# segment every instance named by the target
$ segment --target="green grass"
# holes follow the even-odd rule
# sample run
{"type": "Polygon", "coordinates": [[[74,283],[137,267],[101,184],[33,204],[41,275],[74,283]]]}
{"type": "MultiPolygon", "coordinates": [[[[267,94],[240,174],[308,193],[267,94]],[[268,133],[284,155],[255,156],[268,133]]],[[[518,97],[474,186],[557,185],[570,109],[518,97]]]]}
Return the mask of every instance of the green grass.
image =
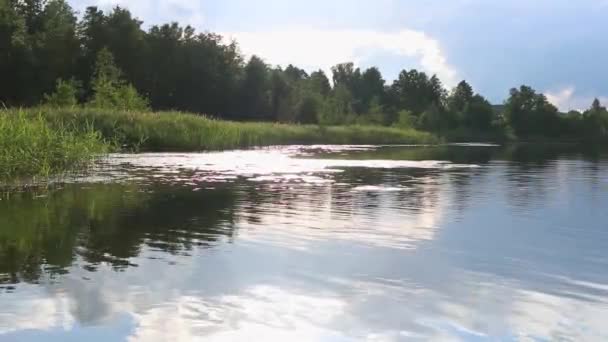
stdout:
{"type": "Polygon", "coordinates": [[[431,134],[417,131],[375,126],[328,126],[235,122],[217,120],[198,115],[176,112],[123,112],[108,110],[79,108],[61,109],[46,107],[0,110],[0,179],[17,177],[44,176],[84,168],[94,157],[114,149],[137,151],[177,151],[186,152],[243,148],[260,146],[295,144],[436,144],[439,140],[431,134]]]}
{"type": "Polygon", "coordinates": [[[108,152],[108,145],[102,140],[100,135],[90,128],[83,127],[77,131],[61,125],[50,126],[42,115],[32,115],[19,110],[7,111],[0,111],[0,179],[4,179],[16,177],[42,176],[74,169],[83,168],[95,155],[108,152]]]}
{"type": "Polygon", "coordinates": [[[110,110],[90,109],[60,109],[39,108],[28,110],[31,117],[42,116],[54,127],[81,127],[87,129],[91,127],[97,131],[108,141],[115,142],[124,148],[148,151],[179,151],[183,152],[230,149],[260,146],[295,144],[436,144],[439,140],[431,134],[411,129],[407,130],[377,126],[334,126],[322,127],[315,125],[304,125],[269,123],[236,122],[217,120],[198,115],[176,112],[119,112],[110,110]]]}

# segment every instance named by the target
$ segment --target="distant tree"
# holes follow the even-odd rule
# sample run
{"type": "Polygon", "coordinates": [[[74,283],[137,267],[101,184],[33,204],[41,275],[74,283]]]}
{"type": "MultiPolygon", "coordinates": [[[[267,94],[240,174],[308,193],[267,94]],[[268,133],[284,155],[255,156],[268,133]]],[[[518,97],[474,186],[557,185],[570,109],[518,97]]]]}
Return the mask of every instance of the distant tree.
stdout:
{"type": "Polygon", "coordinates": [[[364,115],[360,116],[359,120],[361,123],[379,125],[383,125],[388,122],[388,118],[386,117],[386,113],[379,96],[374,96],[369,103],[367,111],[364,115]]]}
{"type": "Polygon", "coordinates": [[[441,109],[439,105],[435,104],[431,104],[420,116],[418,122],[418,126],[426,130],[436,132],[440,132],[444,130],[446,124],[442,118],[443,114],[441,109]]]}
{"type": "Polygon", "coordinates": [[[271,84],[269,78],[269,69],[265,62],[260,58],[255,55],[251,57],[244,70],[244,76],[241,85],[240,93],[241,111],[246,119],[267,120],[276,119],[271,116],[270,96],[269,85],[271,84]]]}
{"type": "Polygon", "coordinates": [[[331,94],[324,102],[319,118],[319,122],[323,124],[329,124],[334,125],[348,123],[352,120],[353,113],[352,102],[352,95],[348,88],[343,84],[335,86],[331,94]]]}
{"type": "Polygon", "coordinates": [[[325,73],[321,70],[314,72],[310,75],[309,80],[310,88],[314,93],[318,93],[324,97],[328,96],[331,90],[331,86],[328,78],[325,73]]]}
{"type": "Polygon", "coordinates": [[[505,103],[505,113],[509,123],[517,135],[521,137],[540,136],[555,136],[559,135],[559,120],[557,108],[548,102],[547,98],[542,94],[537,94],[530,86],[522,86],[518,89],[511,89],[509,98],[505,103]]]}
{"type": "Polygon", "coordinates": [[[286,68],[284,72],[286,76],[291,82],[295,82],[303,80],[308,78],[309,77],[305,70],[296,67],[291,64],[286,67],[286,68]]]}
{"type": "Polygon", "coordinates": [[[137,83],[141,73],[145,71],[142,67],[143,63],[145,48],[145,33],[141,28],[142,22],[132,16],[129,10],[117,6],[107,15],[105,29],[105,33],[107,40],[104,46],[108,48],[112,53],[115,59],[117,66],[122,70],[129,70],[123,75],[125,79],[132,83],[137,83]]]}
{"type": "Polygon", "coordinates": [[[53,86],[56,80],[60,78],[65,79],[69,79],[75,74],[80,53],[79,41],[76,33],[77,19],[73,10],[65,0],[49,0],[40,15],[41,32],[36,36],[37,46],[37,51],[36,53],[39,63],[36,68],[37,80],[36,84],[45,92],[49,91],[53,86]]]}
{"type": "Polygon", "coordinates": [[[350,91],[352,91],[353,86],[357,78],[357,74],[360,74],[360,70],[354,68],[354,64],[351,62],[346,63],[335,65],[337,66],[332,67],[332,74],[334,86],[342,85],[346,87],[350,91]]]}
{"type": "Polygon", "coordinates": [[[604,106],[600,103],[599,99],[595,98],[591,106],[583,115],[583,134],[586,138],[595,139],[608,139],[608,112],[604,106]]]}
{"type": "Polygon", "coordinates": [[[416,117],[409,111],[405,110],[401,110],[398,114],[398,119],[396,123],[395,122],[395,126],[400,128],[407,129],[415,128],[416,124],[416,117]]]}
{"type": "Polygon", "coordinates": [[[441,107],[445,99],[445,92],[439,80],[436,76],[429,78],[425,73],[414,70],[408,71],[404,70],[399,75],[398,79],[393,82],[390,90],[394,105],[400,110],[409,110],[415,115],[419,115],[431,106],[441,107]]]}
{"type": "Polygon", "coordinates": [[[308,93],[303,96],[298,104],[296,122],[304,124],[314,124],[318,123],[320,114],[322,107],[323,100],[318,94],[314,94],[308,93]]]}
{"type": "Polygon", "coordinates": [[[452,112],[458,113],[462,113],[467,105],[471,103],[474,95],[473,89],[467,82],[463,80],[454,89],[450,95],[448,99],[448,110],[452,112]]]}
{"type": "MultiPolygon", "coordinates": [[[[293,91],[288,81],[288,74],[279,68],[278,68],[271,71],[270,78],[270,102],[272,117],[279,121],[281,117],[285,121],[291,121],[290,119],[294,116],[291,112],[293,106],[289,104],[290,96],[293,91]]],[[[296,82],[295,78],[292,82],[296,82]]]]}
{"type": "Polygon", "coordinates": [[[121,78],[122,72],[115,64],[113,56],[107,48],[103,48],[98,54],[94,76],[92,81],[93,95],[88,104],[90,107],[126,110],[144,110],[148,108],[148,101],[139,95],[136,89],[130,84],[126,82],[121,78]]]}
{"type": "Polygon", "coordinates": [[[27,71],[28,64],[24,62],[29,50],[29,43],[25,18],[18,9],[18,5],[17,1],[5,0],[0,0],[0,101],[5,104],[10,105],[24,104],[27,90],[26,86],[26,82],[22,80],[24,75],[27,71]]]}
{"type": "Polygon", "coordinates": [[[41,16],[45,6],[45,0],[22,0],[20,1],[13,1],[18,11],[23,17],[25,20],[25,25],[26,25],[28,34],[32,35],[37,33],[41,31],[43,24],[41,16]]]}
{"type": "Polygon", "coordinates": [[[592,103],[590,110],[593,112],[599,112],[606,111],[606,108],[603,106],[598,98],[595,98],[593,102],[592,103]]]}
{"type": "Polygon", "coordinates": [[[123,109],[174,109],[207,114],[222,118],[330,124],[369,123],[421,128],[442,134],[453,129],[465,128],[463,132],[506,131],[511,129],[520,137],[550,136],[555,137],[563,135],[602,138],[608,134],[608,112],[597,98],[583,114],[571,113],[563,115],[541,94],[526,86],[511,90],[503,109],[497,111],[465,81],[460,82],[448,95],[439,77],[416,70],[403,70],[391,84],[386,83],[379,69],[374,67],[363,70],[350,63],[338,64],[331,69],[331,76],[321,70],[310,73],[295,65],[272,69],[260,58],[255,56],[245,61],[236,42],[213,33],[197,33],[193,27],[170,23],[143,28],[143,23],[125,8],[115,7],[106,13],[96,7],[88,7],[79,20],[67,0],[0,0],[0,105],[17,106],[37,105],[42,101],[54,105],[69,106],[81,101],[91,105],[123,109]],[[82,80],[83,95],[78,84],[68,80],[82,80]]]}
{"type": "Polygon", "coordinates": [[[58,79],[56,83],[55,91],[49,95],[45,93],[44,100],[45,104],[55,107],[75,107],[78,103],[78,98],[80,86],[79,83],[74,80],[63,81],[62,79],[58,79]]]}
{"type": "Polygon", "coordinates": [[[492,129],[492,123],[495,118],[495,114],[491,104],[482,96],[477,94],[472,97],[463,110],[464,125],[478,131],[487,131],[492,129]]]}
{"type": "Polygon", "coordinates": [[[357,92],[356,96],[359,97],[361,104],[360,110],[364,113],[371,113],[372,111],[371,105],[375,105],[374,111],[380,109],[379,107],[383,107],[383,103],[385,86],[385,82],[379,69],[375,67],[371,67],[363,72],[359,86],[357,88],[357,92]]]}

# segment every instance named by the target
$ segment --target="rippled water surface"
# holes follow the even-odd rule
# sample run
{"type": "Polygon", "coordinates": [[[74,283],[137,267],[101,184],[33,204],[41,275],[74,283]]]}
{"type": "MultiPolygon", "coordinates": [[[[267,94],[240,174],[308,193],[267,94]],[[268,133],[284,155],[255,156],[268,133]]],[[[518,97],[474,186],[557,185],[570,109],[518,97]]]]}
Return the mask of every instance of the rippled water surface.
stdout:
{"type": "Polygon", "coordinates": [[[500,146],[468,144],[436,147],[410,146],[297,146],[217,153],[115,155],[101,161],[89,174],[27,191],[5,191],[0,198],[0,341],[279,341],[546,340],[602,341],[608,338],[608,154],[571,147],[500,146]]]}

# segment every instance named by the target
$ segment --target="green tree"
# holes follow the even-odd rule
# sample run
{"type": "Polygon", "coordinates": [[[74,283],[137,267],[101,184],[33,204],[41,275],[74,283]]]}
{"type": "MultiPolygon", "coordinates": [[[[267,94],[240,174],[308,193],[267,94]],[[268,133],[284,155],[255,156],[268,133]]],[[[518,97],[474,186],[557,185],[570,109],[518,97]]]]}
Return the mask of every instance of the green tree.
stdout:
{"type": "Polygon", "coordinates": [[[72,78],[76,71],[80,50],[79,42],[76,31],[77,29],[77,19],[73,10],[65,0],[50,0],[40,15],[40,19],[42,27],[37,39],[38,44],[37,59],[41,61],[37,69],[37,73],[38,83],[45,92],[52,88],[56,80],[60,78],[67,79],[72,78]]]}
{"type": "Polygon", "coordinates": [[[379,96],[374,96],[370,101],[367,111],[365,114],[359,117],[359,122],[366,124],[383,125],[387,123],[388,119],[385,114],[385,110],[382,104],[379,96]]]}
{"type": "MultiPolygon", "coordinates": [[[[361,77],[361,80],[357,90],[359,92],[355,95],[359,98],[361,105],[361,111],[364,113],[370,114],[375,111],[382,110],[383,112],[383,103],[385,86],[385,82],[379,69],[375,67],[373,67],[364,71],[361,77]]],[[[383,113],[379,115],[385,114],[383,113]]]]}
{"type": "Polygon", "coordinates": [[[547,98],[542,94],[537,94],[534,89],[528,86],[522,86],[518,89],[511,89],[509,98],[505,103],[505,112],[508,122],[519,137],[525,138],[535,136],[558,136],[560,133],[560,122],[557,108],[548,102],[547,98]]]}
{"type": "Polygon", "coordinates": [[[107,47],[99,51],[96,64],[94,76],[92,81],[93,87],[93,96],[87,105],[92,107],[117,109],[124,110],[144,110],[148,108],[148,104],[147,100],[139,95],[134,87],[121,79],[122,72],[115,64],[113,56],[107,47]]]}
{"type": "Polygon", "coordinates": [[[15,105],[22,104],[25,90],[25,83],[20,80],[24,70],[20,62],[27,52],[28,48],[28,44],[26,22],[22,14],[18,11],[17,6],[18,2],[14,0],[0,0],[0,76],[0,101],[3,101],[1,105],[15,105]]]}
{"type": "Polygon", "coordinates": [[[329,80],[324,71],[319,70],[312,73],[311,74],[308,80],[310,86],[310,90],[315,93],[319,94],[324,97],[328,96],[331,90],[331,86],[329,80]]]}
{"type": "Polygon", "coordinates": [[[351,62],[347,63],[339,64],[331,68],[334,86],[343,86],[347,88],[351,93],[357,80],[360,76],[360,70],[354,68],[354,64],[351,62]]]}
{"type": "Polygon", "coordinates": [[[322,109],[322,105],[323,100],[319,94],[305,93],[301,98],[298,104],[297,109],[296,122],[304,124],[315,124],[319,122],[319,117],[322,109]]]}
{"type": "Polygon", "coordinates": [[[494,110],[491,104],[482,96],[476,93],[466,105],[463,112],[464,125],[478,131],[487,131],[492,129],[492,124],[495,118],[494,110]]]}
{"type": "Polygon", "coordinates": [[[608,139],[608,112],[604,106],[600,103],[599,99],[595,98],[590,108],[583,115],[583,134],[586,138],[595,139],[608,139]]]}
{"type": "Polygon", "coordinates": [[[431,104],[420,116],[418,120],[418,126],[426,130],[436,132],[440,132],[444,130],[446,124],[442,117],[443,115],[441,108],[436,104],[431,104]]]}
{"type": "Polygon", "coordinates": [[[265,62],[260,58],[256,56],[252,56],[245,67],[243,79],[241,85],[240,94],[241,112],[242,117],[246,119],[265,120],[269,120],[273,119],[271,111],[269,98],[271,93],[269,87],[270,83],[269,76],[269,69],[265,62]]]}
{"type": "Polygon", "coordinates": [[[467,82],[463,80],[454,89],[450,95],[448,99],[448,110],[455,113],[460,113],[464,112],[466,106],[471,103],[474,95],[473,89],[467,82]]]}
{"type": "Polygon", "coordinates": [[[445,92],[439,80],[436,76],[428,77],[426,73],[415,70],[408,71],[404,70],[399,75],[398,79],[393,82],[390,91],[392,99],[392,105],[399,110],[408,110],[418,116],[428,108],[432,106],[439,108],[444,103],[445,97],[445,92]]]}
{"type": "Polygon", "coordinates": [[[416,117],[409,111],[405,110],[401,110],[398,114],[398,119],[396,123],[395,122],[395,126],[400,128],[407,129],[415,128],[416,124],[416,117]]]}
{"type": "Polygon", "coordinates": [[[352,95],[348,88],[343,84],[335,86],[330,96],[325,100],[320,115],[319,120],[320,124],[335,125],[347,123],[351,123],[353,114],[352,101],[352,95]]]}
{"type": "Polygon", "coordinates": [[[83,16],[82,20],[78,23],[77,30],[81,48],[80,57],[78,65],[78,73],[76,78],[84,81],[84,84],[87,89],[92,89],[92,76],[94,75],[98,54],[103,48],[107,49],[108,44],[107,21],[106,15],[96,7],[92,6],[87,8],[83,16]]]}
{"type": "Polygon", "coordinates": [[[75,107],[78,103],[79,88],[80,88],[79,84],[73,79],[66,81],[61,80],[63,79],[57,79],[56,84],[55,90],[51,95],[45,94],[44,98],[45,100],[45,104],[55,107],[75,107]]]}
{"type": "Polygon", "coordinates": [[[606,111],[606,107],[603,106],[598,98],[595,98],[591,106],[590,111],[593,112],[600,113],[598,112],[606,111]]]}

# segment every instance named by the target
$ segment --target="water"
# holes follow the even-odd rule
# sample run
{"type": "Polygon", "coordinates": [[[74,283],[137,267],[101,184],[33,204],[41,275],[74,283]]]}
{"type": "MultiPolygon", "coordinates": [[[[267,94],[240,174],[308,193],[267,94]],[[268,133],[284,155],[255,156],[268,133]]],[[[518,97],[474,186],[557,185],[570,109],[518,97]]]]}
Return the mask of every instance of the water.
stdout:
{"type": "Polygon", "coordinates": [[[286,341],[543,340],[599,341],[608,339],[608,253],[608,155],[595,151],[581,151],[572,147],[462,145],[437,147],[299,146],[224,153],[117,155],[102,161],[91,173],[42,189],[5,193],[0,200],[0,341],[286,341]]]}

